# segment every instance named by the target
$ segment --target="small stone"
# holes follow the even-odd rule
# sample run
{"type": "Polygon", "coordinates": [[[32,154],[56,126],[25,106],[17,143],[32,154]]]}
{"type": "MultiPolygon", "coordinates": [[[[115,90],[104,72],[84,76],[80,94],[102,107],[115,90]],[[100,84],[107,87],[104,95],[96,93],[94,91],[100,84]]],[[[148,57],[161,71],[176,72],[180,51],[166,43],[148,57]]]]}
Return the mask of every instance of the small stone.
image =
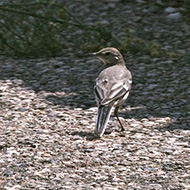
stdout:
{"type": "Polygon", "coordinates": [[[154,126],[155,124],[155,122],[151,121],[145,121],[147,122],[143,122],[143,126],[148,127],[154,126]]]}
{"type": "Polygon", "coordinates": [[[134,22],[141,22],[142,21],[142,17],[141,16],[137,16],[136,18],[135,16],[134,22]]]}
{"type": "Polygon", "coordinates": [[[182,16],[183,15],[179,12],[175,12],[177,13],[171,13],[166,17],[169,19],[175,20],[179,20],[182,16]]]}
{"type": "Polygon", "coordinates": [[[164,11],[166,13],[172,13],[176,12],[176,8],[171,7],[167,7],[164,11]]]}

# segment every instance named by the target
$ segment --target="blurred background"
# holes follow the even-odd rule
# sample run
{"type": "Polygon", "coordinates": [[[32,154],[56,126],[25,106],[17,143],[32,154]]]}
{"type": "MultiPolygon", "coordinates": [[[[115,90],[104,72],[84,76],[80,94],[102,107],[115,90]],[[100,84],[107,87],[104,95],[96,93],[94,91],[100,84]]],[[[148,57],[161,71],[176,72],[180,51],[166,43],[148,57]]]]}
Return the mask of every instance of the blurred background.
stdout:
{"type": "Polygon", "coordinates": [[[58,0],[5,0],[0,2],[0,54],[5,55],[27,57],[56,56],[62,55],[64,49],[69,49],[73,51],[78,50],[85,52],[92,52],[107,46],[113,46],[126,53],[146,55],[151,55],[151,57],[157,57],[166,56],[170,58],[175,58],[189,53],[189,26],[190,2],[189,0],[167,0],[163,1],[159,0],[138,0],[134,1],[128,0],[103,0],[98,2],[81,0],[70,1],[58,0]],[[177,26],[178,30],[174,31],[177,26]]]}

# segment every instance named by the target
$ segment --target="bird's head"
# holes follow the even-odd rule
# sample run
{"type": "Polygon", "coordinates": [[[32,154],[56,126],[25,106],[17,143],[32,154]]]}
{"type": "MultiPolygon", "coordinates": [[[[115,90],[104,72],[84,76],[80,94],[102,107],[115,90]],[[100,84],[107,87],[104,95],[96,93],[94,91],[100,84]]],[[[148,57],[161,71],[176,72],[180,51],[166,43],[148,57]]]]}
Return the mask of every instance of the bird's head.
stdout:
{"type": "Polygon", "coordinates": [[[109,47],[105,48],[104,48],[97,52],[90,54],[96,56],[103,62],[105,63],[103,64],[111,65],[120,64],[124,64],[123,56],[121,54],[116,48],[109,47]]]}

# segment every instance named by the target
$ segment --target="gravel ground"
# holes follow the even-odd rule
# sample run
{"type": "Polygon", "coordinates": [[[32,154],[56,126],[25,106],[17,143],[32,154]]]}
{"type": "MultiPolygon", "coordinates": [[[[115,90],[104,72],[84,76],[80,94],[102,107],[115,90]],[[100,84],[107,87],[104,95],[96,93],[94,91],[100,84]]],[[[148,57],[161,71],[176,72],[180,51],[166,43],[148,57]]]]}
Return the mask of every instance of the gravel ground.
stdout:
{"type": "Polygon", "coordinates": [[[190,189],[190,115],[189,102],[190,92],[189,88],[190,80],[189,54],[190,50],[190,26],[186,21],[186,13],[184,9],[175,9],[175,12],[180,13],[181,18],[168,18],[168,14],[163,5],[155,4],[150,5],[134,3],[123,3],[117,0],[90,3],[85,1],[77,1],[73,4],[66,0],[66,6],[75,12],[84,23],[99,22],[106,24],[122,39],[124,27],[129,27],[138,31],[138,35],[149,40],[155,40],[161,44],[164,49],[174,50],[180,54],[179,58],[172,59],[167,57],[153,58],[147,55],[132,55],[128,53],[124,54],[127,65],[133,76],[133,85],[129,99],[119,112],[126,131],[120,133],[117,121],[112,118],[102,139],[95,139],[93,133],[97,108],[93,92],[94,81],[97,76],[102,63],[95,58],[77,57],[82,52],[71,49],[66,50],[63,57],[47,59],[22,60],[4,57],[0,57],[0,173],[0,189],[12,190],[45,189],[118,190],[128,189],[145,190],[173,190],[190,189]]]}

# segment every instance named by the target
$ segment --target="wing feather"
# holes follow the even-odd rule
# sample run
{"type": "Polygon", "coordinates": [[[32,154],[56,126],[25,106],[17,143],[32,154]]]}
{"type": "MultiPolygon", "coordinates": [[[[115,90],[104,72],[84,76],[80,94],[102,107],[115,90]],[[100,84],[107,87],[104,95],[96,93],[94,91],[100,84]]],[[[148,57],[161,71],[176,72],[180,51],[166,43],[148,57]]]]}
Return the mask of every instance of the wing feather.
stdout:
{"type": "Polygon", "coordinates": [[[114,70],[109,68],[108,69],[103,71],[96,80],[95,92],[96,98],[98,105],[106,105],[110,103],[119,99],[120,97],[125,96],[126,93],[130,91],[132,81],[130,72],[122,69],[120,67],[116,66],[117,69],[114,70]]]}
{"type": "Polygon", "coordinates": [[[118,83],[116,82],[112,84],[111,88],[106,88],[105,85],[101,85],[101,83],[99,83],[99,84],[95,86],[95,91],[96,99],[98,103],[98,105],[104,105],[109,104],[109,103],[118,99],[123,96],[129,91],[130,88],[127,83],[126,85],[123,80],[122,82],[118,82],[118,83]]]}

